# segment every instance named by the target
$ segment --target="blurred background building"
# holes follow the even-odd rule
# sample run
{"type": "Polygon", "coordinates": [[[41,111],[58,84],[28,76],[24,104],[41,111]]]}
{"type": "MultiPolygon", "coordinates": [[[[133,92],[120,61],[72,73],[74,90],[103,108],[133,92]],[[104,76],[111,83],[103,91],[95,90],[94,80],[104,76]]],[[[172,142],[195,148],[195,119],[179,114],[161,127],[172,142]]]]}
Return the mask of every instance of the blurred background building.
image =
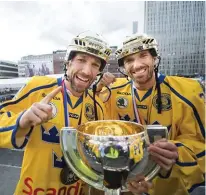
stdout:
{"type": "Polygon", "coordinates": [[[66,54],[66,50],[55,50],[57,51],[53,51],[53,60],[54,74],[61,74],[62,72],[62,75],[64,71],[63,70],[64,66],[63,68],[64,64],[64,59],[66,54]]]}
{"type": "Polygon", "coordinates": [[[18,77],[18,64],[14,62],[2,60],[0,60],[0,79],[6,79],[18,77]]]}
{"type": "Polygon", "coordinates": [[[43,54],[41,55],[30,55],[22,57],[21,59],[18,63],[18,68],[19,66],[18,73],[19,71],[19,76],[24,77],[31,77],[37,75],[41,76],[44,75],[52,74],[54,73],[53,62],[53,54],[43,54]]]}
{"type": "Polygon", "coordinates": [[[106,66],[104,70],[104,72],[110,72],[116,76],[117,77],[122,77],[122,75],[118,70],[118,65],[117,60],[115,55],[115,51],[116,51],[118,47],[116,46],[112,46],[110,47],[112,51],[107,65],[106,66]]]}
{"type": "Polygon", "coordinates": [[[152,35],[156,38],[159,44],[159,48],[162,59],[160,68],[160,72],[164,74],[175,75],[193,76],[194,75],[205,75],[205,1],[146,1],[145,4],[145,26],[144,30],[146,34],[152,35]]]}

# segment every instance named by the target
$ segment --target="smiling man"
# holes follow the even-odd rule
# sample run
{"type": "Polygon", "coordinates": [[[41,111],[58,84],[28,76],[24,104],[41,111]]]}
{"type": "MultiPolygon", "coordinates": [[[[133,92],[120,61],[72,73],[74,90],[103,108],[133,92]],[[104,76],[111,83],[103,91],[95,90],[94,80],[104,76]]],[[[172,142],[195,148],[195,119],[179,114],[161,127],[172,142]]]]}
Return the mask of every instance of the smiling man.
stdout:
{"type": "Polygon", "coordinates": [[[92,84],[96,77],[99,72],[100,68],[102,63],[101,60],[90,55],[81,52],[74,54],[74,55],[71,61],[70,61],[66,64],[67,74],[67,78],[66,76],[67,82],[65,82],[65,84],[67,86],[67,90],[71,92],[71,90],[76,97],[81,96],[85,89],[88,89],[91,84],[92,84]],[[82,66],[84,66],[84,69],[82,69],[82,66]]]}
{"type": "Polygon", "coordinates": [[[0,105],[0,148],[14,148],[19,149],[24,148],[24,155],[20,177],[14,195],[61,195],[85,195],[89,193],[84,182],[74,174],[70,168],[66,166],[61,149],[59,137],[62,127],[76,127],[81,124],[93,120],[104,120],[104,108],[102,103],[97,96],[94,101],[93,93],[87,90],[96,77],[105,67],[111,51],[108,45],[101,35],[89,31],[80,34],[74,37],[68,47],[65,59],[65,64],[64,69],[65,73],[64,78],[54,78],[43,76],[32,77],[30,81],[25,86],[16,96],[13,100],[4,103],[0,105]]]}
{"type": "MultiPolygon", "coordinates": [[[[159,124],[167,127],[169,132],[169,141],[162,139],[150,145],[148,149],[154,161],[160,165],[162,169],[158,176],[153,181],[153,187],[148,193],[152,195],[186,195],[190,193],[198,186],[204,186],[204,175],[205,169],[204,165],[205,159],[205,128],[204,93],[199,83],[191,79],[163,75],[158,73],[158,69],[160,61],[160,56],[155,38],[144,34],[140,35],[136,34],[126,38],[121,49],[116,51],[119,67],[121,72],[130,79],[122,79],[116,78],[116,83],[114,76],[109,73],[105,74],[97,87],[97,91],[100,91],[103,85],[107,85],[112,82],[109,90],[104,88],[99,95],[104,101],[108,112],[106,116],[112,119],[116,119],[132,121],[148,125],[159,124]]],[[[140,188],[138,183],[133,182],[129,184],[129,188],[133,193],[138,193],[140,188]]],[[[148,192],[148,188],[142,188],[144,192],[148,192]]]]}

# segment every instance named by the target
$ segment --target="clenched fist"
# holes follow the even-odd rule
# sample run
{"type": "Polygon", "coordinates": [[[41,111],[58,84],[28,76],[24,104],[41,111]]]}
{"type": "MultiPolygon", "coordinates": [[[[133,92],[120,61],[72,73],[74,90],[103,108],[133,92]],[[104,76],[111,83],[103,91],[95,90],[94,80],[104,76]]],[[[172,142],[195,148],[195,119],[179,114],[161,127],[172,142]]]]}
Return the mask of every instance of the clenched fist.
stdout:
{"type": "Polygon", "coordinates": [[[55,89],[45,97],[39,102],[34,103],[22,116],[19,122],[19,124],[20,128],[25,129],[30,128],[32,127],[46,122],[52,118],[52,108],[50,104],[49,106],[49,102],[61,91],[62,87],[59,87],[55,89]]]}
{"type": "Polygon", "coordinates": [[[100,81],[97,85],[97,91],[101,91],[101,90],[104,86],[108,86],[112,83],[115,82],[116,78],[115,77],[112,73],[108,72],[107,72],[103,74],[103,76],[100,81]]]}

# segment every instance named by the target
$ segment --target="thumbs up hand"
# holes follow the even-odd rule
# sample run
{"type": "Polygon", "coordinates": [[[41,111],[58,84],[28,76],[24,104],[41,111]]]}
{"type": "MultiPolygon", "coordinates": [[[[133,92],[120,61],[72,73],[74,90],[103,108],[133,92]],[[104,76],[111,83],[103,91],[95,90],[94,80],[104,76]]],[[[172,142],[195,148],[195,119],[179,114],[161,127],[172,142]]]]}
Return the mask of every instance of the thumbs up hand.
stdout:
{"type": "Polygon", "coordinates": [[[52,108],[50,104],[49,106],[49,102],[61,91],[62,87],[61,86],[57,88],[56,88],[39,102],[34,103],[22,116],[19,122],[19,127],[23,129],[30,128],[46,122],[52,118],[52,108]]]}

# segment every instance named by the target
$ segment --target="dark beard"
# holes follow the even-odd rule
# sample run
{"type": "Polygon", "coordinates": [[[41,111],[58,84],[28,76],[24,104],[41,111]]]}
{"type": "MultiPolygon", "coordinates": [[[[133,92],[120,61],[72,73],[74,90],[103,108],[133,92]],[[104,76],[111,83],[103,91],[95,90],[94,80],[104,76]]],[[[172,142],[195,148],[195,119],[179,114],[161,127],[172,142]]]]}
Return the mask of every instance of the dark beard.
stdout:
{"type": "MultiPolygon", "coordinates": [[[[85,89],[82,90],[82,89],[80,89],[79,88],[75,86],[75,83],[73,82],[74,78],[72,79],[68,75],[66,79],[70,83],[70,85],[73,91],[77,92],[77,93],[83,93],[85,90],[88,89],[91,84],[85,89]]],[[[75,76],[74,77],[75,77],[75,76]]]]}
{"type": "Polygon", "coordinates": [[[152,75],[154,74],[149,75],[149,76],[146,80],[141,82],[141,81],[137,83],[141,84],[145,84],[151,80],[152,79],[152,75]]]}
{"type": "Polygon", "coordinates": [[[141,79],[137,80],[133,80],[137,83],[143,85],[149,82],[153,77],[153,71],[151,71],[150,73],[149,71],[149,76],[145,79],[147,80],[141,81],[141,79]]]}

